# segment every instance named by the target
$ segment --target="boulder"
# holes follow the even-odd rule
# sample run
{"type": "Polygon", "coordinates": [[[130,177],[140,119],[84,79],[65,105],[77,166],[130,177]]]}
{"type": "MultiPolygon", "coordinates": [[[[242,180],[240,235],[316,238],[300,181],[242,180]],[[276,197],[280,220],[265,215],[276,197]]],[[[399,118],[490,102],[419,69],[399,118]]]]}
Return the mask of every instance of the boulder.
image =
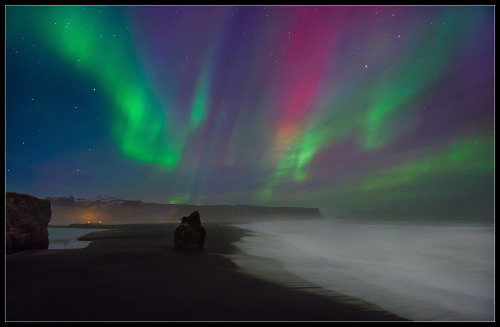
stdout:
{"type": "Polygon", "coordinates": [[[206,235],[205,228],[201,224],[200,215],[198,211],[195,211],[187,217],[183,217],[179,226],[175,229],[174,242],[176,248],[182,250],[188,251],[197,252],[203,251],[204,247],[204,242],[206,235]]]}
{"type": "Polygon", "coordinates": [[[25,194],[21,194],[10,192],[6,192],[6,254],[28,250],[43,249],[48,249],[49,244],[48,231],[48,227],[51,217],[51,204],[49,200],[41,199],[25,194]]]}

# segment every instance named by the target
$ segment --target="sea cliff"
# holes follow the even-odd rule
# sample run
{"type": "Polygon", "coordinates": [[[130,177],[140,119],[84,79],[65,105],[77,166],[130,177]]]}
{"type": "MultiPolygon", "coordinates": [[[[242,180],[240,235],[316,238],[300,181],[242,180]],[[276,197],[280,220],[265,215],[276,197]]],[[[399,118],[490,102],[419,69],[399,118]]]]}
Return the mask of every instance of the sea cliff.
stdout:
{"type": "Polygon", "coordinates": [[[12,192],[6,192],[6,254],[9,254],[26,250],[47,249],[49,244],[48,233],[48,225],[51,219],[51,204],[49,200],[41,199],[25,194],[20,194],[12,192]]]}

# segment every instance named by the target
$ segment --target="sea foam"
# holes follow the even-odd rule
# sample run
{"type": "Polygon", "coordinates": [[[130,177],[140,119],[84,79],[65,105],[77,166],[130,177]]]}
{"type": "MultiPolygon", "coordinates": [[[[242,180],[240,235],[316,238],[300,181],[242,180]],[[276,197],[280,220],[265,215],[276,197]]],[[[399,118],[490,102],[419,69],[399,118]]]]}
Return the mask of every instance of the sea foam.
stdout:
{"type": "Polygon", "coordinates": [[[358,223],[322,219],[320,220],[260,222],[234,225],[252,232],[235,243],[241,252],[232,257],[233,261],[245,271],[258,276],[294,286],[298,282],[285,278],[284,271],[327,290],[363,300],[407,319],[419,321],[494,321],[494,230],[492,226],[392,224],[358,223]]]}

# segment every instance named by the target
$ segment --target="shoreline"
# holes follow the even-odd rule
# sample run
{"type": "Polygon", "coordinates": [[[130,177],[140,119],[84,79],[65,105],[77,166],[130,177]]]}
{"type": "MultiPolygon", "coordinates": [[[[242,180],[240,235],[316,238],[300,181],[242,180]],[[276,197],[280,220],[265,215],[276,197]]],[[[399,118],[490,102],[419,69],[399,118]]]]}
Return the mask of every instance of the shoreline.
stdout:
{"type": "Polygon", "coordinates": [[[48,250],[69,249],[85,248],[89,245],[91,241],[82,241],[78,239],[92,232],[104,231],[108,229],[86,228],[80,228],[48,227],[49,239],[49,243],[48,250]]]}
{"type": "Polygon", "coordinates": [[[91,242],[86,248],[66,250],[38,250],[15,253],[6,257],[6,321],[408,321],[389,312],[372,310],[323,295],[292,288],[251,276],[240,269],[230,258],[238,249],[232,244],[249,232],[226,223],[203,223],[207,231],[204,253],[194,254],[177,251],[173,245],[173,234],[178,223],[138,224],[123,226],[115,225],[116,229],[90,233],[78,239],[91,242]]]}

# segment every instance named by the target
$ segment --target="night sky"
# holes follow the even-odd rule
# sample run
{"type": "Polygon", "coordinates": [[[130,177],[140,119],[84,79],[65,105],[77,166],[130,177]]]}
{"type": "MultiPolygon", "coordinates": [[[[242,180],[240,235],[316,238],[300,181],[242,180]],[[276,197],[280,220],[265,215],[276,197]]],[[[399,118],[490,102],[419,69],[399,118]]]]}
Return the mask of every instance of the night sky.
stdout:
{"type": "Polygon", "coordinates": [[[6,190],[42,197],[72,195],[79,198],[103,195],[144,202],[318,207],[325,216],[345,215],[355,218],[442,218],[493,219],[494,191],[494,6],[96,6],[6,6],[6,190]]]}

